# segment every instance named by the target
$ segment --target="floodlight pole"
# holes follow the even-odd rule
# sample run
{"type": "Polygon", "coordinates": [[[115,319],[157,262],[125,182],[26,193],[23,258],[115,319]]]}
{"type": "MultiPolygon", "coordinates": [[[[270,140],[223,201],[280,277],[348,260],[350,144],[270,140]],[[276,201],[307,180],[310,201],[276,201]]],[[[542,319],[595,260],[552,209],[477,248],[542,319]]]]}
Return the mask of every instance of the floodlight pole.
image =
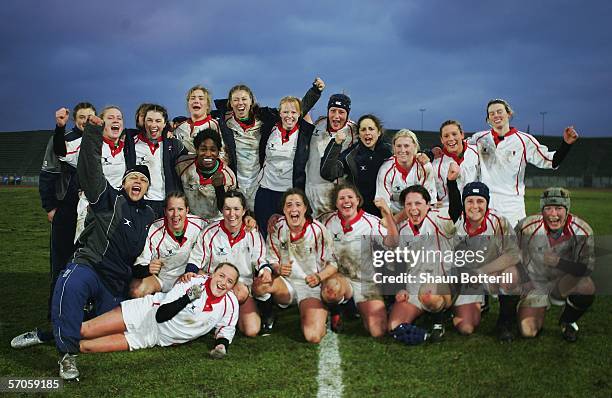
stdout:
{"type": "Polygon", "coordinates": [[[421,131],[423,131],[424,125],[424,113],[426,110],[426,108],[420,108],[419,110],[421,113],[421,131]]]}
{"type": "Polygon", "coordinates": [[[538,112],[542,115],[542,134],[544,137],[545,133],[545,115],[549,112],[545,111],[540,111],[542,112],[538,112]]]}

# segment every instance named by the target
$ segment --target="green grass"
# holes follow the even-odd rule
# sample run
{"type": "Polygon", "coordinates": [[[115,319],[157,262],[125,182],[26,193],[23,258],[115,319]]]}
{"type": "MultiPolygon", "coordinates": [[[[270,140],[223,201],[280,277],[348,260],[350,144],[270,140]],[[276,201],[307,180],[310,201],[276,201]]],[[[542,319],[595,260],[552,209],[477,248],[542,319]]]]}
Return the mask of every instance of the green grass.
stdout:
{"type": "MultiPolygon", "coordinates": [[[[580,323],[581,332],[578,344],[567,344],[561,339],[557,326],[560,308],[552,308],[547,314],[544,333],[535,340],[518,340],[510,345],[500,345],[492,333],[495,320],[496,308],[483,318],[481,326],[473,336],[463,337],[448,328],[444,343],[411,347],[395,343],[389,338],[374,340],[366,335],[359,321],[348,321],[346,332],[339,336],[345,396],[469,396],[608,397],[612,395],[612,383],[610,331],[612,324],[612,298],[599,297],[580,323]]],[[[183,396],[231,397],[244,396],[267,397],[285,396],[298,397],[316,396],[317,386],[318,347],[304,343],[299,327],[299,317],[295,308],[281,312],[273,337],[251,339],[237,336],[226,359],[222,361],[209,361],[207,354],[213,339],[207,337],[183,346],[151,349],[125,353],[79,355],[81,382],[66,384],[62,394],[73,396],[183,396]]],[[[0,283],[3,299],[0,303],[0,376],[31,377],[55,377],[57,373],[57,353],[51,344],[13,351],[8,344],[12,337],[35,326],[45,326],[48,291],[48,225],[44,212],[40,209],[37,191],[32,188],[1,188],[0,200],[5,210],[0,217],[0,246],[1,250],[0,283]]],[[[597,234],[612,234],[611,191],[579,190],[573,192],[572,211],[588,221],[597,234]]],[[[539,190],[529,190],[527,197],[528,214],[537,211],[539,190]]]]}

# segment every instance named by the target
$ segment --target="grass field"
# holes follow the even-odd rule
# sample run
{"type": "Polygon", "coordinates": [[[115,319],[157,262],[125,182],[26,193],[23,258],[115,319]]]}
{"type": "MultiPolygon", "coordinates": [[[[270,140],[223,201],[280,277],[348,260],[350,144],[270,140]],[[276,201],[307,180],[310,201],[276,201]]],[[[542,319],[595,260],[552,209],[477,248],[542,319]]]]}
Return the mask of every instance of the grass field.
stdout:
{"type": "MultiPolygon", "coordinates": [[[[553,308],[548,312],[543,335],[533,340],[518,340],[509,345],[500,345],[492,332],[495,320],[496,306],[485,318],[474,336],[461,337],[448,326],[444,342],[408,348],[387,338],[377,340],[367,337],[359,321],[349,321],[345,333],[338,336],[344,396],[410,397],[415,396],[467,396],[612,397],[612,345],[610,333],[612,326],[612,298],[598,297],[592,309],[580,322],[580,338],[577,344],[564,343],[556,326],[560,308],[553,308]]],[[[64,385],[63,394],[73,396],[124,396],[289,397],[316,396],[319,347],[304,343],[299,327],[299,317],[295,308],[281,312],[273,336],[253,339],[237,336],[226,359],[221,361],[209,360],[207,354],[213,340],[207,337],[183,346],[151,349],[124,353],[79,355],[81,381],[64,385]]],[[[3,299],[0,303],[0,377],[57,377],[57,351],[51,344],[22,350],[11,350],[9,343],[12,337],[36,326],[45,326],[48,291],[48,225],[35,188],[1,188],[0,201],[6,210],[0,216],[0,289],[3,299]]],[[[572,212],[585,218],[599,235],[612,235],[612,191],[581,190],[573,192],[572,212]]],[[[538,190],[530,190],[527,197],[528,213],[536,211],[538,190]]]]}

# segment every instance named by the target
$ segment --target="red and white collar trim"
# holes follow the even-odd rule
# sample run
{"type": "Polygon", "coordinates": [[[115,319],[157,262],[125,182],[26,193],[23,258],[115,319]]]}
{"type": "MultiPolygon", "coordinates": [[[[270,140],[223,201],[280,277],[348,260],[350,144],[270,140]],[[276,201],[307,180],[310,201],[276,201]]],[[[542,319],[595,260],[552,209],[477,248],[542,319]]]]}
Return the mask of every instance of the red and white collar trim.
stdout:
{"type": "Polygon", "coordinates": [[[201,126],[208,122],[212,119],[212,116],[211,115],[207,115],[204,119],[197,121],[193,121],[193,119],[192,118],[188,119],[188,123],[192,128],[197,126],[201,126]]]}
{"type": "Polygon", "coordinates": [[[287,143],[292,135],[299,129],[299,125],[297,122],[296,125],[289,131],[288,131],[283,128],[281,123],[277,123],[276,126],[277,128],[281,134],[282,143],[287,143]]]}
{"type": "Polygon", "coordinates": [[[502,136],[492,128],[491,133],[496,146],[504,139],[518,132],[517,128],[511,127],[510,128],[510,129],[506,134],[502,136]]]}
{"type": "Polygon", "coordinates": [[[114,157],[118,154],[122,152],[124,147],[124,141],[120,139],[115,143],[114,141],[108,138],[103,136],[103,142],[107,144],[109,147],[112,156],[114,157]]]}
{"type": "Polygon", "coordinates": [[[481,234],[487,230],[487,219],[489,215],[489,210],[487,209],[484,216],[480,226],[473,231],[475,232],[471,232],[471,228],[474,226],[470,223],[470,221],[464,213],[464,227],[469,237],[471,237],[476,236],[481,234]]]}
{"type": "Polygon", "coordinates": [[[241,128],[245,131],[255,126],[255,121],[254,117],[253,120],[251,124],[249,124],[243,123],[232,111],[232,115],[235,121],[239,124],[241,128]]]}
{"type": "Polygon", "coordinates": [[[402,167],[398,161],[396,156],[392,156],[394,157],[395,164],[395,168],[399,171],[401,175],[403,180],[407,179],[408,174],[413,167],[416,161],[416,157],[413,157],[413,161],[409,168],[407,169],[406,170],[403,166],[402,167]]]}
{"type": "Polygon", "coordinates": [[[139,140],[145,142],[148,146],[152,154],[156,153],[155,152],[159,147],[163,140],[163,138],[161,135],[153,142],[142,132],[141,131],[138,135],[139,140]]]}
{"type": "Polygon", "coordinates": [[[298,241],[299,239],[303,238],[306,232],[308,227],[310,226],[312,222],[311,220],[307,218],[302,229],[298,235],[294,237],[291,231],[292,230],[289,230],[290,240],[292,242],[298,241]]]}
{"type": "Polygon", "coordinates": [[[188,225],[188,219],[186,216],[185,219],[182,231],[183,234],[180,241],[176,239],[176,237],[174,233],[170,228],[169,223],[167,219],[164,219],[164,226],[166,231],[172,239],[176,242],[181,246],[185,243],[186,239],[184,238],[188,225]]]}
{"type": "Polygon", "coordinates": [[[234,237],[232,233],[226,228],[224,220],[220,222],[220,227],[223,232],[227,235],[227,238],[230,244],[230,247],[232,247],[237,243],[241,241],[246,235],[245,226],[243,222],[237,235],[234,237]]]}
{"type": "MultiPolygon", "coordinates": [[[[200,185],[208,185],[212,184],[212,174],[209,178],[205,178],[202,174],[198,168],[196,163],[196,171],[199,178],[200,185]]],[[[222,172],[224,165],[221,159],[217,159],[219,163],[217,170],[218,171],[222,172]]],[[[225,179],[225,175],[223,172],[223,180],[224,186],[226,181],[225,179]]]]}
{"type": "Polygon", "coordinates": [[[342,227],[343,231],[345,234],[353,230],[353,225],[359,221],[362,217],[364,213],[365,213],[363,209],[359,209],[355,217],[350,220],[346,221],[341,215],[339,210],[338,212],[338,216],[341,222],[342,227]]]}
{"type": "Polygon", "coordinates": [[[468,141],[464,140],[462,142],[463,148],[462,152],[458,155],[447,151],[446,148],[441,149],[445,155],[452,158],[458,165],[461,165],[464,159],[464,154],[466,150],[467,146],[467,142],[468,141]]]}
{"type": "Polygon", "coordinates": [[[213,294],[211,287],[212,280],[212,276],[206,280],[204,284],[207,296],[205,304],[203,310],[203,312],[208,312],[213,310],[212,305],[215,304],[219,303],[224,297],[224,295],[218,297],[213,294]]]}

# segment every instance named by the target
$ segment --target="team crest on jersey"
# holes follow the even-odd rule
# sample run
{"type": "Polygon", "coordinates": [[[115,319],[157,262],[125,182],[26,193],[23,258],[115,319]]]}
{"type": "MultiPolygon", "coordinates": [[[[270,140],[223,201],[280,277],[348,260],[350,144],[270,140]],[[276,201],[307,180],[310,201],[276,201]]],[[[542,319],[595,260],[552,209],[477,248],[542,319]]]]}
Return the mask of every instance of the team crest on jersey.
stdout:
{"type": "Polygon", "coordinates": [[[339,242],[341,240],[340,235],[340,233],[334,233],[333,241],[339,242]]]}
{"type": "Polygon", "coordinates": [[[280,248],[286,250],[288,247],[287,242],[281,242],[280,246],[282,247],[280,248]]]}
{"type": "Polygon", "coordinates": [[[137,164],[140,165],[146,165],[150,163],[146,157],[147,156],[140,156],[139,158],[138,156],[137,164]]]}
{"type": "Polygon", "coordinates": [[[108,157],[101,156],[102,162],[103,167],[105,165],[109,165],[113,164],[108,160],[108,157]]]}
{"type": "Polygon", "coordinates": [[[367,166],[365,165],[360,165],[360,171],[367,171],[367,166]]]}
{"type": "Polygon", "coordinates": [[[215,254],[218,256],[223,256],[227,255],[229,251],[228,250],[226,247],[221,246],[217,246],[215,249],[215,254]]]}
{"type": "Polygon", "coordinates": [[[269,145],[269,149],[271,150],[275,150],[275,144],[271,142],[269,145]]]}

